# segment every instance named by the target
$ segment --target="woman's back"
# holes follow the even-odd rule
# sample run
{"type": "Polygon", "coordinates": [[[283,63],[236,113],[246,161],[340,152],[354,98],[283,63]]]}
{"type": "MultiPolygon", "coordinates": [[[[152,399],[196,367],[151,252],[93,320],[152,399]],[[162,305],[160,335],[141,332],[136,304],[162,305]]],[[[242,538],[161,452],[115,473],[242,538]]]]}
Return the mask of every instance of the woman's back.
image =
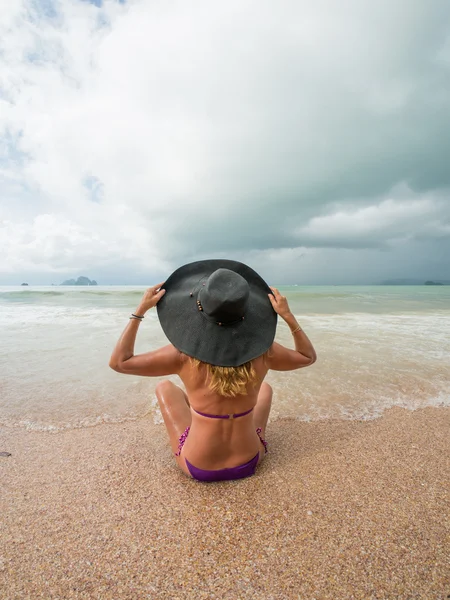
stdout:
{"type": "Polygon", "coordinates": [[[202,468],[226,468],[240,463],[257,453],[261,445],[254,426],[254,412],[262,384],[268,370],[263,356],[252,361],[252,366],[255,372],[255,382],[247,385],[245,394],[234,396],[222,396],[211,389],[206,364],[197,364],[188,357],[184,357],[179,375],[185,386],[192,417],[189,436],[183,450],[185,456],[194,464],[202,468]]]}

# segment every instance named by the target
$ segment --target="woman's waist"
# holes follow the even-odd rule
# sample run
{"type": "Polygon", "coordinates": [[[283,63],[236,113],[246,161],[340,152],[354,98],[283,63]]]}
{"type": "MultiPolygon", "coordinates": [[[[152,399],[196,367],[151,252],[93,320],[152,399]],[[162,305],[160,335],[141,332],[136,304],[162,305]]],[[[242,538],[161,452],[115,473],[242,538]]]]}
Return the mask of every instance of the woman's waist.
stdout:
{"type": "Polygon", "coordinates": [[[225,468],[245,462],[254,457],[260,451],[260,442],[252,422],[246,427],[233,428],[233,431],[226,431],[227,427],[206,427],[193,422],[187,439],[183,449],[183,455],[193,464],[201,468],[225,468]]]}

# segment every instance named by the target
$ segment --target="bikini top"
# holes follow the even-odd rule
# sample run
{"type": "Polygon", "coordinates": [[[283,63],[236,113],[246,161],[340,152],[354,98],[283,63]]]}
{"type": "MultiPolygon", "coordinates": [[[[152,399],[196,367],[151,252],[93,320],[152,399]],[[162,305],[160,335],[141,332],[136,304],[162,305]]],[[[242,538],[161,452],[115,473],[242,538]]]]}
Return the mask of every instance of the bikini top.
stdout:
{"type": "Polygon", "coordinates": [[[253,407],[249,410],[242,413],[229,414],[221,415],[213,415],[204,413],[196,410],[191,407],[193,411],[200,415],[208,418],[219,419],[230,419],[230,420],[244,416],[248,414],[253,411],[253,407]]]}

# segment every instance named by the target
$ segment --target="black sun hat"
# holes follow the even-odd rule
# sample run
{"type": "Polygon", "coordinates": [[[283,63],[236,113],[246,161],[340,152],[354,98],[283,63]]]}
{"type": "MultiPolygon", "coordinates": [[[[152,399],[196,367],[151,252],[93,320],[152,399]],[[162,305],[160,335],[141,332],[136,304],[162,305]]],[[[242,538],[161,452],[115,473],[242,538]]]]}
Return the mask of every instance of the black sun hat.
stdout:
{"type": "Polygon", "coordinates": [[[162,286],[167,291],[156,306],[162,329],[171,343],[180,351],[187,355],[216,366],[235,367],[243,364],[261,355],[269,349],[274,340],[276,330],[277,316],[271,305],[268,295],[271,291],[266,282],[252,269],[241,262],[223,259],[211,259],[186,264],[172,273],[162,286]]]}

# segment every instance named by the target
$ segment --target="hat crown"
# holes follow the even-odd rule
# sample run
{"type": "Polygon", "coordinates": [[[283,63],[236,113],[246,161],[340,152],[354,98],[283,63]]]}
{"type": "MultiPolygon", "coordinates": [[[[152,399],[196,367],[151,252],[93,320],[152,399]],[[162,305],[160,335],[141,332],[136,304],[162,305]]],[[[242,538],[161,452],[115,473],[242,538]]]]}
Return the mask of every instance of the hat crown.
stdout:
{"type": "Polygon", "coordinates": [[[244,317],[248,302],[250,292],[248,283],[244,277],[234,271],[224,268],[219,268],[210,275],[205,283],[201,288],[199,294],[199,298],[204,314],[217,320],[224,323],[236,321],[244,317]]]}

